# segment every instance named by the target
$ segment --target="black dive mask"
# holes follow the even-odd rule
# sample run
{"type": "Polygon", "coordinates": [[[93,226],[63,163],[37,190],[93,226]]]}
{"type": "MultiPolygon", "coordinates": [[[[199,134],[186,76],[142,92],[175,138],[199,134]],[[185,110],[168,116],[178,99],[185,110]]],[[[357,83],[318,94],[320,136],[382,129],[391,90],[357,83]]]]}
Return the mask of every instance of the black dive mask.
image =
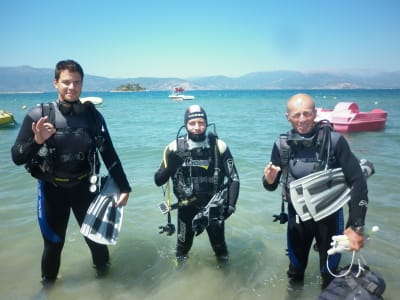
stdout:
{"type": "Polygon", "coordinates": [[[84,110],[84,105],[78,100],[72,102],[68,102],[64,100],[58,102],[58,107],[62,114],[65,115],[77,115],[83,112],[84,110]]]}
{"type": "Polygon", "coordinates": [[[290,147],[303,147],[308,148],[314,146],[316,141],[316,136],[315,134],[309,137],[302,136],[296,133],[292,133],[288,136],[287,143],[290,147]]]}

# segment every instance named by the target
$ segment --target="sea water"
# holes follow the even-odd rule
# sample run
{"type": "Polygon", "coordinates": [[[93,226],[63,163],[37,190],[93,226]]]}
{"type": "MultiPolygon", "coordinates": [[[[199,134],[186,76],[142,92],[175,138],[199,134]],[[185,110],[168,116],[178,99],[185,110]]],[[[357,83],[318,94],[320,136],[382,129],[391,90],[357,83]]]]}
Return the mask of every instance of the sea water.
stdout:
{"type": "MultiPolygon", "coordinates": [[[[36,215],[36,181],[20,166],[15,166],[11,160],[10,150],[20,127],[0,129],[0,266],[1,270],[0,297],[4,299],[225,299],[314,299],[320,294],[320,283],[317,252],[311,252],[303,288],[294,290],[288,283],[286,275],[288,260],[286,254],[286,226],[272,222],[272,215],[280,212],[280,189],[270,193],[262,187],[261,179],[264,167],[268,163],[274,139],[291,128],[284,115],[287,98],[297,91],[195,91],[190,93],[197,98],[193,101],[174,102],[168,99],[168,92],[112,93],[85,93],[81,96],[100,96],[104,102],[98,108],[104,115],[115,146],[133,189],[124,212],[123,226],[117,245],[110,247],[112,267],[108,277],[96,280],[89,251],[80,233],[75,219],[71,216],[60,269],[60,278],[52,289],[44,289],[40,282],[40,260],[43,246],[36,215]],[[196,102],[207,110],[209,123],[215,123],[219,137],[228,144],[235,159],[241,182],[241,188],[236,212],[226,223],[226,238],[231,258],[230,265],[224,269],[218,269],[206,233],[196,237],[185,268],[177,272],[174,265],[174,252],[176,237],[159,234],[158,227],[167,223],[166,216],[161,214],[157,206],[164,198],[163,189],[154,185],[153,176],[161,161],[164,148],[175,137],[181,125],[186,107],[196,102]]],[[[315,99],[318,107],[333,108],[338,101],[357,102],[363,112],[379,107],[389,113],[384,131],[345,134],[353,151],[359,158],[366,158],[375,164],[376,173],[368,181],[370,202],[366,222],[367,229],[377,224],[381,230],[374,234],[362,253],[372,270],[381,274],[386,281],[385,299],[396,299],[400,289],[400,240],[396,238],[398,234],[400,210],[399,203],[400,94],[400,90],[307,90],[315,99]]],[[[37,94],[0,94],[0,109],[12,111],[20,124],[28,109],[39,103],[55,100],[56,93],[37,94]]],[[[345,254],[342,259],[343,266],[350,262],[350,255],[345,254]]],[[[171,215],[176,225],[176,211],[171,215]]]]}

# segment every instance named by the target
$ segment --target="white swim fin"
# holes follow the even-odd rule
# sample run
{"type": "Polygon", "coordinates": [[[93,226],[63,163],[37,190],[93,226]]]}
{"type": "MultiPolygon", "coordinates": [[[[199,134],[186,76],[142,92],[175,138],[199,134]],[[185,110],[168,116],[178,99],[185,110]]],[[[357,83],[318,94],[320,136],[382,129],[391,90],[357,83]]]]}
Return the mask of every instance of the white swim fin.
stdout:
{"type": "Polygon", "coordinates": [[[302,184],[304,196],[304,200],[309,212],[314,220],[318,221],[332,214],[338,210],[351,199],[350,194],[351,189],[346,184],[341,168],[337,168],[324,171],[320,171],[318,177],[305,182],[302,184]]]}
{"type": "Polygon", "coordinates": [[[120,193],[119,189],[110,175],[109,174],[103,188],[90,205],[83,223],[80,230],[81,233],[88,238],[100,244],[112,245],[116,244],[122,224],[123,212],[123,207],[115,207],[115,204],[118,200],[120,193]]]}
{"type": "MultiPolygon", "coordinates": [[[[347,186],[343,173],[341,168],[335,168],[316,172],[292,182],[289,185],[292,204],[303,222],[312,218],[316,221],[320,220],[334,213],[350,200],[351,188],[347,186]]],[[[365,176],[367,178],[375,172],[373,164],[367,160],[361,159],[360,165],[365,176]]]]}
{"type": "Polygon", "coordinates": [[[315,176],[319,176],[317,175],[319,174],[313,173],[307,176],[291,182],[289,185],[291,202],[296,211],[297,215],[301,218],[302,221],[306,221],[312,218],[311,214],[310,214],[305,202],[304,197],[303,187],[302,186],[303,182],[309,180],[315,176]]]}

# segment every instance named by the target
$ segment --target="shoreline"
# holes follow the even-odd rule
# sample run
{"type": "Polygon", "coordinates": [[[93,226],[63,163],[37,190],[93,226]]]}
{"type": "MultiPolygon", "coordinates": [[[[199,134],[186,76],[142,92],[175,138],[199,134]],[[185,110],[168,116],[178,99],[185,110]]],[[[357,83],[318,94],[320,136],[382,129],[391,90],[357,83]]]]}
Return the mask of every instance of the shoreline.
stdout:
{"type": "MultiPolygon", "coordinates": [[[[351,91],[396,91],[400,90],[400,86],[399,88],[292,88],[283,89],[277,88],[253,89],[191,89],[187,91],[194,92],[207,92],[230,91],[234,92],[243,91],[269,91],[273,92],[286,91],[301,91],[305,92],[310,91],[344,91],[342,92],[351,91]]],[[[160,92],[170,92],[170,90],[159,90],[148,89],[141,91],[127,91],[105,90],[86,90],[82,91],[82,94],[95,93],[123,93],[160,92]]],[[[56,93],[56,91],[50,90],[48,91],[0,91],[0,95],[3,94],[35,94],[56,93]]]]}

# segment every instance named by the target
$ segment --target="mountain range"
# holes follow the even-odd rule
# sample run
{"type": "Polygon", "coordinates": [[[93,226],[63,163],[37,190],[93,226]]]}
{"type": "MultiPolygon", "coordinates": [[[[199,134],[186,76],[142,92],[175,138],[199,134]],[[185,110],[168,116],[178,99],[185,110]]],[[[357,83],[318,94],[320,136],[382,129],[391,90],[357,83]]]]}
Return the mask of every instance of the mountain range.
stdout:
{"type": "MultiPolygon", "coordinates": [[[[356,73],[344,72],[309,72],[287,71],[269,71],[267,72],[257,72],[251,73],[238,77],[216,76],[209,76],[193,78],[169,78],[147,77],[123,78],[109,78],[85,74],[84,85],[84,91],[110,91],[124,84],[138,84],[150,91],[158,91],[170,90],[175,87],[179,86],[187,90],[204,90],[249,89],[400,89],[400,71],[390,72],[360,72],[356,73]]],[[[45,68],[36,68],[28,66],[19,66],[17,67],[0,67],[0,92],[4,93],[9,92],[45,92],[54,91],[53,82],[54,74],[54,70],[45,68]]]]}

